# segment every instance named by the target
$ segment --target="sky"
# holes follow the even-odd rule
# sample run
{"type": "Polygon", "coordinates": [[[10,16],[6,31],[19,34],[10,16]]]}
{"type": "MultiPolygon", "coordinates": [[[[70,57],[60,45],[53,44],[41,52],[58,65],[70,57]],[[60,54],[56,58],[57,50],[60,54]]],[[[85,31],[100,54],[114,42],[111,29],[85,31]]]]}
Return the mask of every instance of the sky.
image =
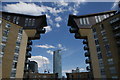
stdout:
{"type": "Polygon", "coordinates": [[[67,26],[69,14],[78,15],[83,15],[88,14],[101,12],[105,11],[114,10],[116,5],[116,3],[112,2],[88,2],[85,0],[81,0],[83,1],[75,2],[21,2],[23,1],[17,2],[2,2],[2,7],[0,7],[3,11],[18,13],[32,15],[41,15],[45,14],[47,18],[47,22],[48,26],[45,27],[46,31],[46,33],[45,34],[41,34],[41,39],[39,40],[35,40],[33,41],[32,50],[32,56],[30,60],[32,61],[33,60],[37,62],[38,63],[39,71],[39,72],[43,73],[44,69],[46,69],[50,70],[51,74],[53,71],[53,51],[59,49],[61,49],[62,59],[62,71],[64,76],[66,72],[70,72],[73,70],[71,69],[76,69],[76,67],[79,67],[81,72],[85,72],[86,71],[85,67],[88,66],[85,64],[85,60],[86,58],[84,56],[85,51],[83,49],[82,39],[76,39],[74,38],[74,34],[71,34],[69,31],[70,26],[67,26]]]}

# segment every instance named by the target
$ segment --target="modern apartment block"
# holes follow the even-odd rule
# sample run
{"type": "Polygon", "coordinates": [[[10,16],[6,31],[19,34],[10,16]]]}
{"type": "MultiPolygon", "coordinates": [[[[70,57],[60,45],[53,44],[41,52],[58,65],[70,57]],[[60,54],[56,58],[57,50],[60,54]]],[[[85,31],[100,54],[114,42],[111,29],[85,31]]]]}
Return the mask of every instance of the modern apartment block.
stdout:
{"type": "Polygon", "coordinates": [[[8,78],[23,78],[24,74],[28,69],[29,60],[26,58],[30,58],[31,57],[31,53],[30,52],[32,49],[31,44],[32,46],[32,40],[40,39],[40,35],[41,33],[45,33],[45,31],[44,27],[47,26],[46,17],[45,15],[38,16],[34,16],[21,14],[14,13],[2,12],[2,27],[0,27],[0,32],[1,30],[2,34],[0,37],[2,40],[0,44],[1,49],[0,52],[0,58],[2,58],[2,63],[1,61],[0,65],[2,65],[2,77],[3,79],[8,78]]]}
{"type": "Polygon", "coordinates": [[[120,64],[119,66],[120,61],[119,56],[120,56],[119,52],[120,54],[119,48],[120,48],[119,44],[120,40],[120,13],[116,13],[116,11],[106,11],[108,12],[104,12],[92,14],[78,16],[70,15],[69,17],[68,26],[71,26],[70,31],[71,33],[75,33],[75,38],[78,39],[84,39],[83,41],[85,53],[85,57],[87,57],[89,58],[85,60],[85,62],[90,65],[86,67],[87,70],[91,72],[91,76],[93,76],[93,78],[119,78],[120,76],[120,68],[119,70],[120,64]]]}
{"type": "Polygon", "coordinates": [[[54,74],[58,73],[58,78],[62,78],[62,66],[61,57],[61,53],[59,51],[61,50],[56,50],[55,52],[54,50],[53,57],[53,72],[54,74]]]}

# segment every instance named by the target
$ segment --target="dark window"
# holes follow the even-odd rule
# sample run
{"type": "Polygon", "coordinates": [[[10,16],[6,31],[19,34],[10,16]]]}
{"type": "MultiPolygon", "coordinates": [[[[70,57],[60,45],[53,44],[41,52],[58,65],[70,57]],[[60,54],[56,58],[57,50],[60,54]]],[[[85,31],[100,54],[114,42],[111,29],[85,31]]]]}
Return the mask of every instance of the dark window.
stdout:
{"type": "Polygon", "coordinates": [[[93,32],[96,32],[96,29],[94,28],[92,28],[93,32]]]}
{"type": "Polygon", "coordinates": [[[101,51],[100,48],[100,46],[95,47],[97,48],[97,52],[101,51]]]}
{"type": "Polygon", "coordinates": [[[101,31],[102,30],[104,30],[104,25],[102,23],[100,26],[101,31]]]}
{"type": "Polygon", "coordinates": [[[109,44],[107,44],[105,45],[106,51],[109,51],[110,48],[109,44]]]}
{"type": "Polygon", "coordinates": [[[98,59],[102,59],[102,54],[100,52],[98,55],[98,59]]]}
{"type": "Polygon", "coordinates": [[[99,43],[99,41],[97,40],[95,40],[95,44],[98,45],[99,43]]]}

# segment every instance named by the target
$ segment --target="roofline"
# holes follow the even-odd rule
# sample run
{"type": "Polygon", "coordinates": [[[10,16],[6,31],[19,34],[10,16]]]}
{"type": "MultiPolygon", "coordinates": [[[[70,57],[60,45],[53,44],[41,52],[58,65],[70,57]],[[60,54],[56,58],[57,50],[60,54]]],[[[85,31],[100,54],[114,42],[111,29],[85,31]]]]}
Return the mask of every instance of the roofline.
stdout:
{"type": "Polygon", "coordinates": [[[108,11],[96,13],[83,15],[78,16],[70,14],[70,16],[75,17],[73,18],[77,18],[88,17],[93,16],[106,14],[118,12],[115,10],[110,10],[112,11],[108,11]]]}
{"type": "Polygon", "coordinates": [[[18,13],[8,12],[4,11],[0,11],[1,12],[3,13],[16,15],[22,16],[35,17],[36,18],[45,16],[47,15],[34,16],[36,15],[30,15],[18,13]]]}

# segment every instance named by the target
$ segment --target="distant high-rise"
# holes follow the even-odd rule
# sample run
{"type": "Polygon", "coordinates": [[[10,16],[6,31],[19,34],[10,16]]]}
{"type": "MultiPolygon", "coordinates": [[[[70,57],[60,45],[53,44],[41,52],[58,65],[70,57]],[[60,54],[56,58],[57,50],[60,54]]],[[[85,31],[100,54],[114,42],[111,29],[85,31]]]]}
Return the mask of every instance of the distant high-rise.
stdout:
{"type": "Polygon", "coordinates": [[[53,73],[58,73],[58,78],[62,78],[62,70],[61,57],[61,53],[58,52],[61,50],[56,50],[58,51],[54,51],[53,58],[53,73]]]}

